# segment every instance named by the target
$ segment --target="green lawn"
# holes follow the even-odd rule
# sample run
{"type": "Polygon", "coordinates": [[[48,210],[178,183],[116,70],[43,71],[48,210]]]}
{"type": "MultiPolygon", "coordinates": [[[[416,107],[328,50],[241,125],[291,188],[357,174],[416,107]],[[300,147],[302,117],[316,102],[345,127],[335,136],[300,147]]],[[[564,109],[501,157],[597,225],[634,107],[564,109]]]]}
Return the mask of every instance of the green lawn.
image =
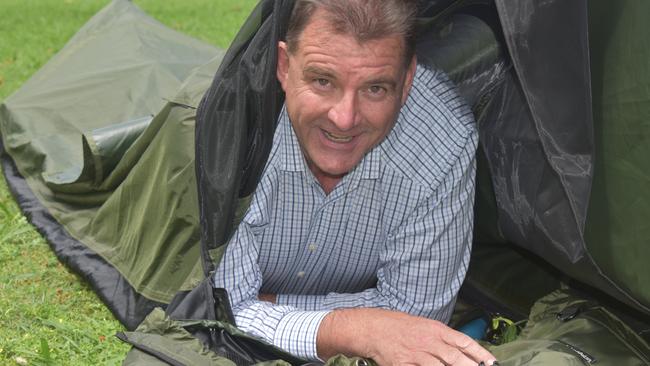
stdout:
{"type": "MultiPolygon", "coordinates": [[[[123,328],[83,281],[58,262],[46,243],[33,229],[19,211],[2,178],[0,182],[0,365],[119,365],[129,348],[112,336],[123,328]]],[[[110,1],[106,0],[0,0],[0,101],[9,96],[63,46],[67,40],[95,13],[110,1]]],[[[227,47],[256,1],[249,0],[134,0],[136,4],[168,26],[223,48],[227,47]]]]}

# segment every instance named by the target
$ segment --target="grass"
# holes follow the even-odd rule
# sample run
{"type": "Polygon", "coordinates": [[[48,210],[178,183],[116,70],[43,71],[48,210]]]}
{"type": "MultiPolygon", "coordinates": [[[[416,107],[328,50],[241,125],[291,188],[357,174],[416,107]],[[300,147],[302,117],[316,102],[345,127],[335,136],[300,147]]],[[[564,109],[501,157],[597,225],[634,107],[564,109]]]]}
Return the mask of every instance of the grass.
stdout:
{"type": "MultiPolygon", "coordinates": [[[[12,198],[2,177],[0,181],[0,365],[119,365],[129,348],[112,335],[123,328],[84,282],[59,262],[46,243],[24,218],[12,198]]],[[[79,28],[95,13],[110,1],[107,0],[1,0],[0,8],[0,101],[6,98],[52,57],[79,28]]],[[[227,46],[254,5],[256,0],[134,0],[137,5],[168,26],[223,48],[227,46]]]]}

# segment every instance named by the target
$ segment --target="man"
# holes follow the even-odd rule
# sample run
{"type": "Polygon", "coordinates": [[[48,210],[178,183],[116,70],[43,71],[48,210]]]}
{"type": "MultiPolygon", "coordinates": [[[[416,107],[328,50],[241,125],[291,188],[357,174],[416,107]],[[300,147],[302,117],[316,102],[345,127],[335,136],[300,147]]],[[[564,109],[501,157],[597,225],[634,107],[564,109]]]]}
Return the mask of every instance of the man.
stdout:
{"type": "Polygon", "coordinates": [[[270,157],[250,208],[230,242],[215,276],[215,285],[228,290],[238,326],[298,356],[310,359],[325,359],[339,353],[372,358],[381,365],[404,363],[427,365],[463,365],[492,364],[495,358],[473,341],[440,323],[449,319],[469,261],[477,135],[470,112],[440,74],[416,65],[413,37],[415,2],[402,0],[297,0],[292,14],[286,41],[278,44],[277,78],[286,94],[286,104],[280,116],[270,157]]]}

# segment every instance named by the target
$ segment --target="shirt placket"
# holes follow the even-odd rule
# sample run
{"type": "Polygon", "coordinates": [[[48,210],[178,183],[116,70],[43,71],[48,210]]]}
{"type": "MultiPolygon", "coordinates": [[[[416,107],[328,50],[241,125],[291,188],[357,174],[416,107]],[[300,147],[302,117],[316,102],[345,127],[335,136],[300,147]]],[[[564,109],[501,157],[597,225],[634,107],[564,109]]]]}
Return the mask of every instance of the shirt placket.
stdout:
{"type": "Polygon", "coordinates": [[[302,282],[300,287],[306,290],[318,287],[318,282],[328,273],[336,270],[336,263],[331,263],[330,258],[337,245],[334,234],[340,229],[341,221],[336,212],[337,206],[344,197],[347,192],[347,182],[341,182],[344,184],[339,185],[328,196],[324,196],[320,187],[312,187],[318,190],[323,198],[313,211],[311,219],[311,227],[302,248],[304,261],[303,264],[296,274],[297,279],[302,282]]]}

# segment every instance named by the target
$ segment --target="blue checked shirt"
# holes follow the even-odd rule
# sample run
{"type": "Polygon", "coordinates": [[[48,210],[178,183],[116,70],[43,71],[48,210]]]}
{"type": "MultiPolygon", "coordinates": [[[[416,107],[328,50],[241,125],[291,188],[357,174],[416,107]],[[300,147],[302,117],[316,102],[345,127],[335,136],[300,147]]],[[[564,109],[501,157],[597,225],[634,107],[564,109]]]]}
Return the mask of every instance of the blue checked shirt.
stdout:
{"type": "Polygon", "coordinates": [[[329,195],[325,194],[307,166],[285,109],[281,112],[270,157],[247,214],[231,239],[215,276],[215,286],[228,290],[237,324],[240,328],[300,357],[317,360],[316,339],[319,324],[328,312],[336,308],[375,307],[397,310],[446,322],[450,316],[468,265],[472,235],[475,163],[477,133],[471,113],[442,73],[418,66],[412,90],[395,126],[386,139],[364,157],[357,167],[345,176],[329,195]],[[259,293],[278,294],[276,304],[257,300],[259,293]]]}

